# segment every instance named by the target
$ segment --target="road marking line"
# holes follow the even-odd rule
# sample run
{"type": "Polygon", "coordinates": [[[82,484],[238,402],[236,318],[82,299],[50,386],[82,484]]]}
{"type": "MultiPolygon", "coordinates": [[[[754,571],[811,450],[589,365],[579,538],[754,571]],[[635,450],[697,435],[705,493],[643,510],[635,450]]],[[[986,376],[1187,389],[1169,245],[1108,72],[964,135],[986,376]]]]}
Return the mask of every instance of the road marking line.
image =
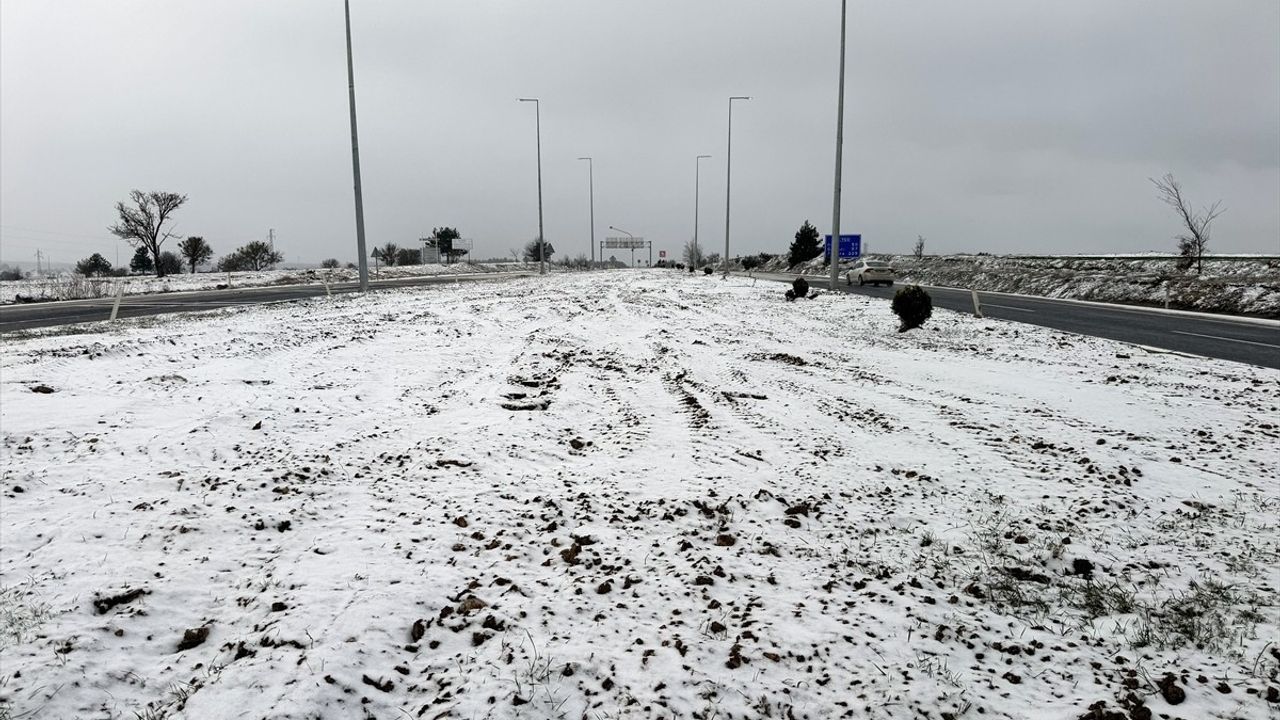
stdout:
{"type": "Polygon", "coordinates": [[[1224,337],[1195,333],[1179,331],[1170,331],[1177,334],[1220,340],[1280,349],[1280,345],[1224,337]]]}
{"type": "Polygon", "coordinates": [[[1034,313],[1037,311],[1028,309],[1009,306],[995,304],[987,302],[983,302],[983,307],[993,307],[1029,313],[1034,313]]]}

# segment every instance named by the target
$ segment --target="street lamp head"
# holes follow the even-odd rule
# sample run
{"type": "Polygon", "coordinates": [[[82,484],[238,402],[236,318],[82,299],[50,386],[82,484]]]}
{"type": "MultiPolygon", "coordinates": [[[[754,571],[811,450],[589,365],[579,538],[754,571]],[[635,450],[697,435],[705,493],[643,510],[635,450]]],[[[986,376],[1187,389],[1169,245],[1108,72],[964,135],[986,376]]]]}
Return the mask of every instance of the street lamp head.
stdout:
{"type": "Polygon", "coordinates": [[[708,159],[712,157],[711,155],[699,155],[698,154],[697,159],[708,159]]]}
{"type": "Polygon", "coordinates": [[[749,100],[753,98],[750,96],[731,96],[729,101],[736,100],[749,100]]]}
{"type": "Polygon", "coordinates": [[[535,103],[539,102],[539,99],[535,98],[520,98],[519,101],[522,102],[535,102],[535,103]]]}
{"type": "Polygon", "coordinates": [[[593,159],[590,157],[580,157],[576,159],[579,160],[587,160],[589,161],[593,159]]]}

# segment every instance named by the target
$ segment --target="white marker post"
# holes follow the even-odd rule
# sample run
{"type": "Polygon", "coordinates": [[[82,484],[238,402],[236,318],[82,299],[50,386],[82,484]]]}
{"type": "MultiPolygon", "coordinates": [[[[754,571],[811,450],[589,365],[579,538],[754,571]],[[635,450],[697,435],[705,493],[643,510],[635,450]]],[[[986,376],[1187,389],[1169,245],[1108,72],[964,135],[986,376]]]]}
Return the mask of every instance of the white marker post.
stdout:
{"type": "Polygon", "coordinates": [[[114,322],[117,318],[123,292],[123,283],[118,284],[118,289],[109,321],[114,322]]]}
{"type": "Polygon", "coordinates": [[[974,316],[977,318],[983,318],[984,316],[982,312],[979,297],[976,289],[971,289],[971,294],[974,312],[974,316]]]}

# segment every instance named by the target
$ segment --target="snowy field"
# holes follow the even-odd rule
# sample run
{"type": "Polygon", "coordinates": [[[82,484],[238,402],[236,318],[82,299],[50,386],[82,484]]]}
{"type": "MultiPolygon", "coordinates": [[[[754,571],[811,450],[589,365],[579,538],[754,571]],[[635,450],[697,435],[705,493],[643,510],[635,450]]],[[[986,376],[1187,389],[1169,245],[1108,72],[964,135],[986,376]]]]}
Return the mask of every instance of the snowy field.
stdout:
{"type": "MultiPolygon", "coordinates": [[[[0,304],[13,304],[19,296],[28,300],[41,301],[113,296],[122,289],[125,295],[134,295],[234,288],[352,282],[358,280],[358,270],[348,268],[248,271],[228,273],[185,273],[158,278],[154,276],[129,276],[121,278],[86,279],[67,272],[55,277],[33,278],[0,282],[0,304]]],[[[506,272],[528,272],[537,270],[537,263],[484,263],[433,264],[384,267],[376,269],[371,263],[369,270],[371,280],[411,277],[506,272]]]]}
{"type": "Polygon", "coordinates": [[[381,292],[5,337],[2,354],[3,552],[0,562],[0,717],[21,718],[1037,718],[1275,718],[1280,710],[1277,587],[1280,504],[1280,371],[1148,352],[1127,345],[938,310],[923,329],[899,335],[887,302],[843,294],[786,304],[778,284],[640,270],[381,292]]]}

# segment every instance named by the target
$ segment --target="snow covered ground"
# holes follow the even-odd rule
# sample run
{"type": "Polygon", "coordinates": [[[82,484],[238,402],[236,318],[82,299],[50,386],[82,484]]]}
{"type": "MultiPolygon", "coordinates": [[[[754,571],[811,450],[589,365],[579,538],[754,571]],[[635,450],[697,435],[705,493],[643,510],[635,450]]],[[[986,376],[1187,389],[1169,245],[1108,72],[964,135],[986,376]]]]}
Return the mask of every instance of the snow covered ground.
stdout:
{"type": "MultiPolygon", "coordinates": [[[[902,282],[1105,302],[1162,306],[1167,298],[1171,307],[1194,311],[1257,315],[1280,319],[1280,262],[1274,258],[1242,255],[1216,256],[1204,263],[1203,274],[1178,271],[1176,261],[1168,256],[1148,258],[1135,257],[1067,256],[945,255],[941,256],[875,255],[872,259],[892,262],[902,282]]],[[[802,264],[797,270],[805,274],[825,274],[821,259],[802,264]]],[[[787,272],[785,257],[766,263],[765,270],[787,272]]]]}
{"type": "Polygon", "coordinates": [[[923,329],[900,335],[886,302],[842,294],[786,304],[777,284],[636,270],[401,290],[6,336],[0,361],[3,458],[0,587],[0,716],[26,718],[1100,718],[1275,718],[1280,705],[1277,563],[1280,558],[1280,371],[1148,352],[1113,342],[938,311],[923,329]]]}
{"type": "MultiPolygon", "coordinates": [[[[218,289],[225,287],[241,288],[286,285],[350,282],[358,280],[358,270],[345,268],[331,269],[272,270],[253,272],[178,274],[159,278],[152,276],[129,276],[121,278],[87,279],[68,273],[55,277],[0,281],[0,304],[12,304],[20,296],[28,301],[57,300],[113,296],[122,288],[125,295],[134,295],[218,289]]],[[[397,266],[369,269],[371,279],[505,272],[537,271],[536,263],[464,263],[397,266]]]]}

